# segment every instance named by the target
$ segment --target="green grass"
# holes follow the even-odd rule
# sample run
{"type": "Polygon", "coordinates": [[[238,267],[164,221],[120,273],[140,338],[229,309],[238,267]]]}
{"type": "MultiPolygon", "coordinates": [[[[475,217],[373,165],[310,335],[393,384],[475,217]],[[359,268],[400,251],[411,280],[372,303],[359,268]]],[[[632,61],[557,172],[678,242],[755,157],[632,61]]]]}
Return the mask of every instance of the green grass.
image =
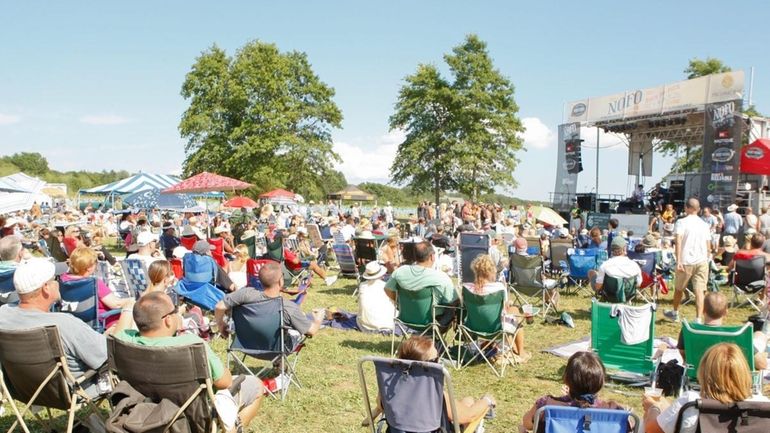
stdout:
{"type": "MultiPolygon", "coordinates": [[[[309,341],[302,353],[298,366],[298,374],[304,386],[300,391],[293,387],[286,400],[282,401],[266,398],[249,432],[363,432],[360,423],[364,415],[363,402],[356,367],[358,359],[366,355],[390,356],[390,337],[356,332],[325,329],[309,341]]],[[[450,369],[457,397],[470,396],[477,398],[486,393],[494,395],[498,403],[495,419],[485,424],[487,432],[514,432],[523,415],[540,395],[561,393],[561,373],[567,360],[540,351],[557,344],[575,340],[590,335],[590,297],[583,295],[561,296],[560,307],[572,315],[577,328],[546,324],[539,320],[524,327],[526,349],[534,354],[527,364],[507,368],[505,378],[497,378],[489,368],[481,364],[458,371],[450,369]]],[[[357,311],[356,299],[351,296],[355,287],[354,279],[340,279],[331,287],[325,287],[320,279],[316,278],[302,310],[309,311],[313,308],[331,306],[350,311],[357,311]]],[[[641,416],[641,389],[607,385],[600,395],[604,399],[612,399],[630,407],[641,416]]],[[[662,319],[662,311],[670,306],[673,291],[661,299],[657,315],[656,334],[676,337],[680,326],[662,319]]],[[[729,312],[728,323],[738,323],[754,312],[746,307],[729,312]]],[[[211,345],[224,361],[226,341],[217,338],[211,345]]],[[[0,420],[0,428],[7,428],[13,420],[6,405],[6,413],[0,420]]],[[[694,315],[694,305],[690,304],[682,308],[685,317],[692,319],[694,315]]],[[[32,431],[40,431],[40,425],[32,423],[32,431]]],[[[370,374],[368,381],[373,382],[375,378],[370,374]]]]}

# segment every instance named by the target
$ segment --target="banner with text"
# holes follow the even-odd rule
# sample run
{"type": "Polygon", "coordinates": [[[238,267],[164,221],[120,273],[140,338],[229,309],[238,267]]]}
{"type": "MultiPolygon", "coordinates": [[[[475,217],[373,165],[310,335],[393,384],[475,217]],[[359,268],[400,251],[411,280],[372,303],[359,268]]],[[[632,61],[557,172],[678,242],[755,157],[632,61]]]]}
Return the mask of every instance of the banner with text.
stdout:
{"type": "Polygon", "coordinates": [[[553,206],[557,208],[567,208],[571,206],[576,194],[577,182],[577,172],[572,173],[577,163],[573,155],[567,155],[567,141],[580,139],[580,123],[572,123],[570,124],[563,124],[558,126],[558,144],[557,157],[556,184],[554,189],[553,206]]]}
{"type": "Polygon", "coordinates": [[[702,206],[718,207],[722,209],[734,202],[738,179],[742,131],[743,122],[741,117],[742,99],[706,105],[703,155],[702,162],[700,190],[699,194],[702,206]]]}

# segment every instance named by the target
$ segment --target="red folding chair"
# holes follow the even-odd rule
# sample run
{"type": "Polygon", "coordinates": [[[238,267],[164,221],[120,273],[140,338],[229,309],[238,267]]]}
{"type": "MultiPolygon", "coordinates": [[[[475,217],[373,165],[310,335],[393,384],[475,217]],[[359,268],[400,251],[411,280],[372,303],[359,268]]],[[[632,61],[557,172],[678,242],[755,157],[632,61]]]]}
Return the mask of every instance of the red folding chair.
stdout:
{"type": "Polygon", "coordinates": [[[173,258],[169,260],[173,272],[175,276],[178,280],[182,279],[184,277],[183,264],[182,260],[178,258],[173,258]]]}
{"type": "Polygon", "coordinates": [[[224,240],[221,238],[213,238],[208,240],[210,245],[214,246],[214,250],[211,250],[211,255],[219,266],[223,268],[226,268],[227,261],[224,255],[224,240]]]}

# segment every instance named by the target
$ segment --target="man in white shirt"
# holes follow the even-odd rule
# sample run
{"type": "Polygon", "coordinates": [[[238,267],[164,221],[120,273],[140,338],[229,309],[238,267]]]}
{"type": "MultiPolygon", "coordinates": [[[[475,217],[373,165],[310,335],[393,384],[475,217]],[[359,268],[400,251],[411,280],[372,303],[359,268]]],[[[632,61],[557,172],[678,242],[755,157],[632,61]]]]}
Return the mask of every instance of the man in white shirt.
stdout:
{"type": "Polygon", "coordinates": [[[346,218],[346,223],[340,230],[344,238],[345,242],[349,242],[353,238],[355,234],[355,229],[353,216],[346,218]]]}
{"type": "Polygon", "coordinates": [[[709,267],[711,235],[709,225],[698,216],[700,204],[697,198],[691,198],[686,201],[685,209],[686,217],[677,221],[675,230],[676,242],[675,248],[676,266],[676,274],[675,278],[676,284],[672,310],[665,311],[663,316],[673,321],[679,321],[678,311],[686,286],[691,280],[696,300],[696,322],[702,323],[704,303],[704,295],[706,290],[709,267]]]}
{"type": "Polygon", "coordinates": [[[386,283],[382,279],[386,272],[385,267],[381,266],[378,262],[372,261],[366,265],[366,269],[362,277],[364,280],[359,287],[359,313],[357,317],[357,324],[362,330],[369,331],[393,331],[394,327],[394,319],[396,311],[393,301],[389,298],[385,292],[385,287],[386,283]]]}
{"type": "Polygon", "coordinates": [[[635,278],[637,287],[642,284],[642,276],[641,269],[638,264],[630,259],[626,256],[627,244],[623,237],[618,236],[613,239],[611,245],[611,251],[612,257],[605,261],[596,271],[590,270],[588,273],[589,280],[594,291],[598,294],[602,292],[605,278],[607,276],[621,279],[630,278],[635,278]]]}

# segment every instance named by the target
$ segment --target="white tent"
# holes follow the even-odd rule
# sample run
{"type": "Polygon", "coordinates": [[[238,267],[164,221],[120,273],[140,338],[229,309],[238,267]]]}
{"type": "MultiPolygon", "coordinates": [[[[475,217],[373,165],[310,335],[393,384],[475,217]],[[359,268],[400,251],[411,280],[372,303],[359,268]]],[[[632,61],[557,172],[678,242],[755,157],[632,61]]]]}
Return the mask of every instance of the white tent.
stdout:
{"type": "Polygon", "coordinates": [[[158,189],[162,190],[178,183],[182,180],[174,176],[142,173],[138,173],[125,179],[88,189],[80,190],[81,194],[117,194],[119,195],[140,192],[152,189],[158,189]]]}
{"type": "Polygon", "coordinates": [[[0,178],[0,180],[16,185],[29,192],[27,193],[0,193],[0,214],[4,214],[24,210],[30,209],[35,201],[39,204],[45,202],[51,203],[53,199],[41,191],[46,186],[46,182],[41,179],[33,177],[21,172],[0,178]]]}

